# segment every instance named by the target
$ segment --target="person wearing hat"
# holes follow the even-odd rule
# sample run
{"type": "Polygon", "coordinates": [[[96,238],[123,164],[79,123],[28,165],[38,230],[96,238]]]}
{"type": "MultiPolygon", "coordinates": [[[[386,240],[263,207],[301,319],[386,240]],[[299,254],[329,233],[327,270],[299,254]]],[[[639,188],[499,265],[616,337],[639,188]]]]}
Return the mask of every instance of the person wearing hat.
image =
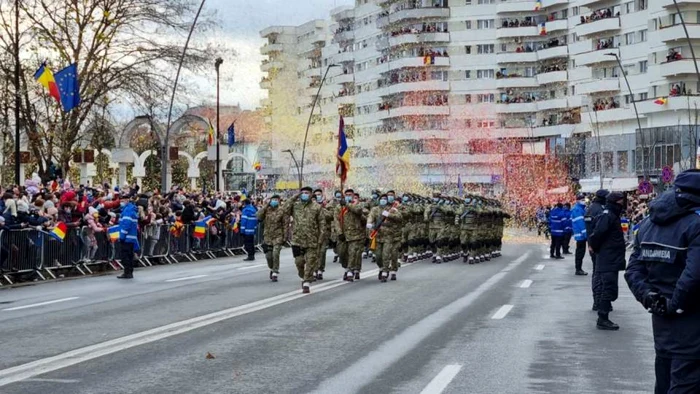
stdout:
{"type": "Polygon", "coordinates": [[[549,222],[551,235],[550,252],[550,258],[555,259],[564,259],[561,255],[565,226],[564,209],[562,203],[558,203],[551,211],[549,217],[549,222]]]}
{"type": "Polygon", "coordinates": [[[632,254],[625,275],[626,282],[637,300],[651,313],[656,355],[655,363],[656,383],[655,393],[700,393],[700,311],[697,307],[700,288],[700,170],[690,170],[677,175],[675,182],[675,188],[664,193],[650,204],[650,216],[643,220],[637,233],[632,254]]]}
{"type": "Polygon", "coordinates": [[[571,211],[570,219],[572,224],[573,235],[576,242],[575,259],[575,275],[584,276],[589,274],[582,269],[584,259],[587,246],[587,232],[584,219],[586,208],[585,197],[582,193],[576,196],[576,203],[571,211]]]}
{"type": "MultiPolygon", "coordinates": [[[[605,189],[600,189],[595,194],[595,196],[592,202],[588,208],[584,217],[584,221],[588,237],[592,234],[594,225],[594,220],[603,213],[607,195],[609,194],[609,191],[605,189]]],[[[589,246],[589,253],[591,257],[593,270],[592,275],[592,282],[593,305],[592,310],[597,311],[598,309],[601,287],[600,279],[596,272],[597,255],[589,246]]]]}
{"type": "Polygon", "coordinates": [[[277,282],[279,273],[280,259],[280,253],[283,247],[285,240],[286,217],[283,211],[280,207],[281,196],[275,194],[271,198],[269,202],[257,213],[257,217],[263,228],[263,243],[262,247],[265,255],[270,273],[269,277],[272,282],[277,282]]]}
{"type": "Polygon", "coordinates": [[[598,308],[597,328],[603,330],[618,330],[619,326],[609,320],[609,314],[612,310],[612,303],[618,298],[618,290],[619,272],[625,270],[626,266],[625,256],[626,252],[626,244],[620,218],[624,205],[625,196],[618,192],[611,192],[606,198],[606,204],[604,212],[595,219],[593,231],[589,236],[589,245],[597,255],[596,270],[599,277],[601,287],[598,308]]]}
{"type": "Polygon", "coordinates": [[[310,293],[310,285],[315,279],[314,272],[317,262],[317,252],[324,235],[323,232],[324,217],[322,214],[320,205],[312,201],[312,193],[313,189],[310,187],[305,187],[300,190],[300,193],[285,202],[282,208],[286,215],[291,216],[294,224],[292,236],[292,251],[299,276],[302,281],[302,293],[306,294],[310,293]]]}
{"type": "Polygon", "coordinates": [[[432,203],[424,208],[424,222],[429,223],[428,232],[429,243],[433,254],[433,263],[439,264],[443,262],[443,257],[446,253],[445,242],[446,236],[445,226],[446,212],[447,209],[444,205],[444,200],[439,192],[434,192],[432,196],[432,203]]]}
{"type": "Polygon", "coordinates": [[[360,275],[362,268],[362,259],[365,240],[369,235],[366,222],[368,211],[365,203],[362,203],[357,195],[352,189],[345,190],[345,197],[340,203],[340,210],[338,224],[338,245],[339,259],[342,267],[346,269],[343,279],[350,282],[360,279],[360,275]]]}

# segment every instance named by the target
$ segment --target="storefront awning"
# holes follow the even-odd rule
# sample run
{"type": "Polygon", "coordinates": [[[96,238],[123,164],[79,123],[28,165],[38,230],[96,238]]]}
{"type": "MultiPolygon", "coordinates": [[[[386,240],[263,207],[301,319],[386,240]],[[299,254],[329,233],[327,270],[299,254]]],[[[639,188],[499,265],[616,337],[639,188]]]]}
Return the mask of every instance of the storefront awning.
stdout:
{"type": "Polygon", "coordinates": [[[569,191],[569,186],[563,186],[558,188],[547,190],[547,194],[553,195],[564,194],[568,193],[569,191]]]}
{"type": "MultiPolygon", "coordinates": [[[[592,178],[582,179],[578,182],[581,186],[580,193],[594,193],[601,188],[601,182],[599,177],[592,178]]],[[[610,190],[612,187],[612,178],[603,178],[602,188],[610,190]]]]}
{"type": "Polygon", "coordinates": [[[615,178],[612,180],[612,184],[610,188],[611,191],[624,192],[630,191],[637,190],[639,183],[638,178],[615,178]]]}

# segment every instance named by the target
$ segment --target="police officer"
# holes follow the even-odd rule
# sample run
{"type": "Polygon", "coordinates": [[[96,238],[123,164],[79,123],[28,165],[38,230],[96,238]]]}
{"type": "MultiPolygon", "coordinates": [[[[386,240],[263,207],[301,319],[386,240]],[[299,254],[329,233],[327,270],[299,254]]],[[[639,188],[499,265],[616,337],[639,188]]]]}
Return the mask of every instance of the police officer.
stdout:
{"type": "Polygon", "coordinates": [[[624,206],[624,195],[618,192],[612,192],[607,196],[605,209],[602,214],[595,219],[593,232],[589,237],[589,244],[597,255],[596,267],[601,285],[601,289],[598,310],[597,328],[603,330],[618,330],[619,326],[609,320],[609,314],[612,310],[612,303],[618,298],[618,288],[619,272],[625,270],[626,264],[625,258],[626,244],[620,220],[620,216],[624,206]]]}
{"type": "Polygon", "coordinates": [[[571,212],[570,218],[572,225],[573,235],[576,242],[575,259],[575,275],[584,276],[589,274],[582,269],[583,260],[585,256],[587,241],[587,230],[585,224],[585,219],[584,219],[586,207],[584,202],[585,198],[581,193],[577,197],[577,201],[571,212]]]}
{"type": "Polygon", "coordinates": [[[562,247],[564,255],[568,255],[572,254],[570,251],[570,243],[573,233],[573,229],[571,215],[571,204],[567,202],[564,205],[563,213],[564,227],[564,235],[562,239],[562,247]]]}
{"type": "Polygon", "coordinates": [[[655,366],[656,378],[655,393],[700,393],[700,311],[697,307],[698,292],[700,288],[700,170],[689,170],[678,175],[675,182],[675,190],[668,191],[651,203],[649,217],[642,222],[635,240],[633,253],[630,259],[625,278],[635,298],[651,312],[656,354],[655,366]]]}
{"type": "Polygon", "coordinates": [[[561,251],[565,229],[565,223],[563,205],[559,203],[551,210],[549,220],[551,236],[550,253],[550,258],[555,259],[564,259],[561,255],[561,251]]]}
{"type": "MultiPolygon", "coordinates": [[[[584,220],[587,233],[588,236],[593,233],[594,219],[601,215],[604,210],[605,200],[610,191],[603,189],[601,189],[596,192],[595,197],[585,213],[584,220]]],[[[591,257],[593,266],[592,283],[593,305],[592,310],[597,312],[599,303],[601,288],[600,279],[596,272],[596,267],[597,255],[589,246],[589,253],[591,257]]]]}

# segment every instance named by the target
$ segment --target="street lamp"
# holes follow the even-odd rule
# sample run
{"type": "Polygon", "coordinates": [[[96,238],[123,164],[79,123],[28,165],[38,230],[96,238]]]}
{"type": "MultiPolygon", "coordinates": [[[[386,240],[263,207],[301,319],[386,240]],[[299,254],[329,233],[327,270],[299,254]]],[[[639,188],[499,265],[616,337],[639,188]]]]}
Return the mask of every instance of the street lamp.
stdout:
{"type": "Polygon", "coordinates": [[[336,64],[329,64],[322,79],[318,89],[317,93],[314,98],[306,128],[304,140],[302,150],[301,162],[300,166],[299,175],[300,189],[303,179],[303,173],[305,153],[310,125],[315,107],[319,97],[320,93],[329,71],[333,67],[341,67],[336,64]]]}
{"type": "Polygon", "coordinates": [[[303,188],[302,183],[302,176],[299,164],[296,159],[293,152],[288,149],[281,152],[285,153],[289,153],[295,165],[297,172],[299,185],[299,189],[303,188]]]}
{"type": "Polygon", "coordinates": [[[605,56],[614,56],[619,66],[620,72],[622,73],[631,97],[632,104],[634,109],[640,135],[642,147],[642,168],[645,180],[648,180],[648,175],[646,163],[647,161],[644,157],[644,149],[646,146],[644,139],[644,131],[642,130],[641,123],[633,91],[632,92],[631,86],[622,65],[620,57],[615,53],[606,53],[605,56]]]}
{"type": "Polygon", "coordinates": [[[220,126],[220,95],[219,74],[220,67],[223,62],[222,58],[218,57],[215,61],[216,77],[216,186],[217,192],[221,192],[220,181],[220,138],[219,134],[220,126]]]}
{"type": "Polygon", "coordinates": [[[14,77],[15,93],[15,108],[14,112],[15,120],[15,149],[14,153],[15,169],[15,182],[18,187],[21,183],[20,174],[20,109],[21,102],[20,81],[20,75],[21,69],[20,60],[19,21],[19,0],[15,0],[15,41],[14,45],[15,67],[14,77]]]}

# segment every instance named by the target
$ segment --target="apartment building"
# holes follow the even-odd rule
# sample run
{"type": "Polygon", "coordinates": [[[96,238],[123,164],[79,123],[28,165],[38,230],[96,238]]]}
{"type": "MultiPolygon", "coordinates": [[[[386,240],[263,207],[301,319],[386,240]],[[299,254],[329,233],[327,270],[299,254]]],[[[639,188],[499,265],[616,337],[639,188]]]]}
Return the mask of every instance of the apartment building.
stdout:
{"type": "MultiPolygon", "coordinates": [[[[320,126],[309,149],[307,177],[319,182],[332,177],[338,114],[343,113],[349,131],[356,182],[369,187],[384,183],[384,175],[442,187],[456,186],[457,179],[486,191],[501,191],[516,158],[526,156],[554,157],[585,189],[599,187],[601,176],[606,186],[621,189],[635,188],[640,176],[648,175],[655,181],[666,166],[680,171],[696,160],[699,82],[686,36],[672,0],[553,0],[529,1],[470,0],[357,0],[355,7],[332,10],[322,67],[330,72],[321,93],[318,111],[320,126]]],[[[700,40],[700,1],[677,0],[692,41],[700,40]]],[[[546,184],[554,187],[564,179],[555,179],[546,184]]]]}

